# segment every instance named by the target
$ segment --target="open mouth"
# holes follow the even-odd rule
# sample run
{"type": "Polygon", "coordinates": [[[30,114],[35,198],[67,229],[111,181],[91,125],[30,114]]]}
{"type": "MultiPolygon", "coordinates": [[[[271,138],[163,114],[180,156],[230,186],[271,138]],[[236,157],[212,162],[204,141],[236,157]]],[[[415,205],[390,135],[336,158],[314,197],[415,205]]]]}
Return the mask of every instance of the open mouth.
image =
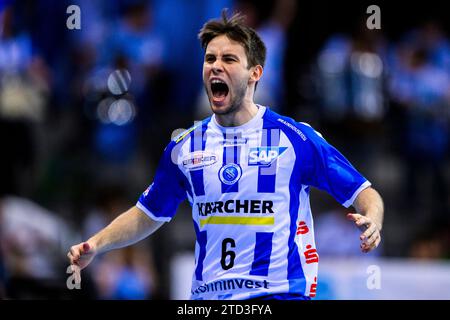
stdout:
{"type": "Polygon", "coordinates": [[[229,93],[229,89],[227,84],[221,80],[217,79],[215,79],[211,81],[211,89],[212,95],[215,101],[223,101],[229,93]]]}

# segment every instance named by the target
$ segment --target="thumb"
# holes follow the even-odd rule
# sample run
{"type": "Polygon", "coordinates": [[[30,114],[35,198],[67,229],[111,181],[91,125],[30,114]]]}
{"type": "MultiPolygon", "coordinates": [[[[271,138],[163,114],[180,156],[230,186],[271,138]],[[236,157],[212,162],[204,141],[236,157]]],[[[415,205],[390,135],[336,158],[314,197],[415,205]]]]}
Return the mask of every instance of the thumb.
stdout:
{"type": "Polygon", "coordinates": [[[368,228],[367,225],[363,224],[361,224],[360,218],[364,217],[363,216],[359,214],[355,213],[353,214],[349,213],[348,215],[347,213],[347,218],[352,221],[354,221],[358,228],[363,232],[368,228]]]}
{"type": "Polygon", "coordinates": [[[83,252],[84,254],[89,252],[91,248],[89,244],[90,243],[85,242],[84,244],[83,242],[83,252]]]}

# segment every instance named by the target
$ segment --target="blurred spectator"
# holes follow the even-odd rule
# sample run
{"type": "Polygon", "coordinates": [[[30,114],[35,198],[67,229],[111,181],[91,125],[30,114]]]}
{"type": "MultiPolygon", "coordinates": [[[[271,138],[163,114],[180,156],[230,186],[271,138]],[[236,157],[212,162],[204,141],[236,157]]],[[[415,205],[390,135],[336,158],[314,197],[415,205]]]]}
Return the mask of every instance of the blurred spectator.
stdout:
{"type": "Polygon", "coordinates": [[[0,145],[3,150],[8,150],[1,158],[2,189],[8,189],[3,191],[13,193],[23,190],[29,191],[35,182],[34,175],[36,152],[34,146],[36,141],[35,136],[36,125],[41,124],[46,116],[46,110],[50,82],[48,69],[44,61],[34,53],[29,32],[20,27],[17,22],[18,15],[13,6],[7,6],[0,13],[0,130],[1,136],[0,145]]]}
{"type": "Polygon", "coordinates": [[[282,0],[280,1],[275,1],[271,16],[266,20],[260,23],[256,30],[264,42],[267,50],[266,62],[264,70],[264,76],[258,84],[258,88],[255,93],[255,100],[262,105],[268,106],[275,111],[279,112],[284,107],[285,95],[285,74],[284,70],[285,66],[287,42],[287,32],[296,14],[297,4],[296,0],[282,0]]]}
{"type": "Polygon", "coordinates": [[[60,269],[64,269],[65,258],[65,252],[69,243],[74,240],[72,232],[66,222],[53,213],[26,199],[14,196],[4,196],[0,200],[0,238],[2,257],[5,268],[4,272],[6,283],[6,296],[13,299],[31,299],[49,297],[59,297],[64,290],[66,282],[60,269]]]}
{"type": "Polygon", "coordinates": [[[338,34],[333,35],[327,40],[319,54],[317,61],[317,69],[319,96],[321,100],[322,116],[330,121],[338,121],[348,119],[370,122],[382,119],[386,110],[384,86],[386,67],[383,36],[373,31],[363,30],[352,35],[338,34]]]}
{"type": "MultiPolygon", "coordinates": [[[[167,88],[170,99],[168,110],[157,110],[167,114],[166,120],[172,124],[172,129],[174,124],[182,124],[186,125],[186,116],[191,118],[190,123],[200,118],[194,118],[194,109],[197,98],[198,99],[200,90],[203,91],[202,75],[201,70],[203,63],[203,51],[197,38],[197,34],[202,26],[207,20],[219,16],[222,8],[233,8],[235,0],[218,0],[214,1],[204,0],[191,1],[185,0],[154,0],[155,16],[155,23],[168,44],[169,48],[166,52],[166,65],[169,72],[171,81],[170,88],[167,88]]],[[[176,129],[180,126],[175,125],[176,129]]],[[[170,134],[171,130],[166,132],[170,134]]]]}
{"type": "Polygon", "coordinates": [[[321,100],[322,114],[325,119],[330,119],[330,121],[338,121],[347,116],[350,105],[350,93],[348,89],[347,73],[348,67],[348,62],[351,51],[351,43],[349,37],[343,34],[335,34],[330,37],[324,45],[318,56],[317,67],[319,92],[321,100]]]}
{"type": "Polygon", "coordinates": [[[412,41],[416,46],[424,49],[428,55],[430,64],[448,74],[450,74],[450,43],[445,34],[439,22],[435,20],[428,20],[417,30],[412,31],[408,40],[412,41]]]}
{"type": "Polygon", "coordinates": [[[34,54],[29,33],[25,30],[21,30],[15,22],[15,13],[13,7],[6,7],[0,14],[0,117],[12,119],[24,119],[34,121],[41,121],[44,116],[46,97],[48,90],[48,73],[44,61],[34,54]]]}
{"type": "Polygon", "coordinates": [[[128,68],[132,76],[134,92],[139,96],[144,93],[146,82],[151,79],[151,74],[155,72],[163,66],[163,56],[166,49],[163,41],[157,30],[152,27],[151,9],[147,3],[143,1],[134,1],[124,6],[124,10],[118,24],[114,26],[107,36],[101,49],[100,64],[106,66],[128,68]]]}
{"type": "Polygon", "coordinates": [[[431,259],[440,259],[449,258],[449,250],[448,241],[449,233],[450,229],[446,229],[441,227],[434,227],[424,231],[420,232],[413,240],[410,247],[409,257],[412,258],[424,260],[431,259]]]}
{"type": "Polygon", "coordinates": [[[396,107],[403,116],[400,128],[405,129],[400,151],[403,157],[406,168],[405,188],[406,192],[404,199],[408,212],[427,213],[426,206],[430,209],[431,218],[448,220],[448,211],[447,202],[448,186],[445,176],[446,161],[450,144],[450,129],[449,125],[450,115],[450,77],[448,73],[438,68],[431,63],[427,51],[423,48],[408,44],[404,44],[396,50],[397,55],[390,79],[390,93],[396,107]],[[430,177],[430,181],[423,177],[426,176],[430,177]]]}
{"type": "Polygon", "coordinates": [[[155,282],[154,269],[152,265],[150,255],[147,246],[139,245],[134,246],[115,251],[107,254],[96,264],[95,269],[91,271],[96,288],[100,299],[136,300],[149,299],[153,298],[155,290],[155,282]]]}
{"type": "Polygon", "coordinates": [[[158,154],[155,154],[154,149],[160,149],[161,143],[160,139],[151,139],[145,138],[159,134],[164,135],[169,119],[166,114],[171,114],[169,106],[172,102],[173,96],[170,90],[173,81],[170,77],[167,68],[170,39],[165,38],[163,33],[156,25],[155,17],[156,13],[152,2],[138,0],[121,2],[119,6],[119,15],[116,22],[110,23],[110,28],[105,31],[106,35],[102,41],[102,45],[98,50],[99,58],[96,65],[88,77],[87,82],[93,84],[92,88],[97,95],[97,99],[93,99],[88,107],[95,120],[93,136],[95,152],[101,157],[101,161],[115,166],[123,167],[129,165],[140,153],[146,157],[146,161],[156,163],[158,154]],[[130,79],[129,88],[125,88],[122,94],[111,92],[111,88],[106,86],[108,77],[112,75],[115,70],[128,72],[130,79]]]}
{"type": "Polygon", "coordinates": [[[317,89],[316,96],[320,125],[325,129],[326,136],[330,137],[332,143],[340,147],[344,155],[357,164],[359,169],[366,172],[373,182],[384,179],[375,174],[377,163],[382,154],[383,146],[384,120],[388,105],[388,101],[386,89],[386,66],[384,38],[382,34],[369,30],[359,30],[351,34],[333,34],[325,43],[319,53],[316,61],[315,78],[317,89]],[[351,140],[351,145],[347,142],[351,140]]]}
{"type": "Polygon", "coordinates": [[[386,63],[384,37],[380,33],[366,29],[355,34],[352,43],[352,52],[350,57],[351,79],[351,89],[353,111],[356,118],[368,123],[381,121],[384,117],[386,111],[387,105],[385,88],[386,72],[386,63]]]}

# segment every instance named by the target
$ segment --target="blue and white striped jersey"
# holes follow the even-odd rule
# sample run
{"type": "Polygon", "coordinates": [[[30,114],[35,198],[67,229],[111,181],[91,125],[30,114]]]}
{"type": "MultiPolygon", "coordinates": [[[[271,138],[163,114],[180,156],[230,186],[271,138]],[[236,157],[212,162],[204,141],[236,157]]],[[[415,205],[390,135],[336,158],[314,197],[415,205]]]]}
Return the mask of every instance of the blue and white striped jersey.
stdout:
{"type": "Polygon", "coordinates": [[[170,221],[180,203],[187,198],[192,206],[192,216],[197,238],[195,250],[196,264],[193,276],[191,294],[191,299],[247,299],[269,294],[284,293],[294,293],[310,296],[315,295],[319,257],[315,247],[312,217],[309,200],[310,186],[325,190],[344,206],[351,206],[358,193],[371,185],[341,154],[308,125],[277,114],[265,107],[259,105],[259,111],[253,119],[239,127],[223,127],[218,124],[214,115],[191,128],[170,142],[164,152],[152,184],[139,198],[137,206],[155,220],[170,221]]]}

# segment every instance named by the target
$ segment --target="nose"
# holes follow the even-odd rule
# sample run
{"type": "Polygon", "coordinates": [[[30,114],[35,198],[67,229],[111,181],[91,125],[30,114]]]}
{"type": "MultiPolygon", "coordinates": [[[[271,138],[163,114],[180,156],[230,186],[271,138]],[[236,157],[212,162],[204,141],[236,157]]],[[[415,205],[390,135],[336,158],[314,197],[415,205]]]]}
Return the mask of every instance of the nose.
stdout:
{"type": "Polygon", "coordinates": [[[216,59],[212,65],[212,69],[213,73],[219,73],[223,71],[223,67],[222,63],[220,59],[216,59]]]}

